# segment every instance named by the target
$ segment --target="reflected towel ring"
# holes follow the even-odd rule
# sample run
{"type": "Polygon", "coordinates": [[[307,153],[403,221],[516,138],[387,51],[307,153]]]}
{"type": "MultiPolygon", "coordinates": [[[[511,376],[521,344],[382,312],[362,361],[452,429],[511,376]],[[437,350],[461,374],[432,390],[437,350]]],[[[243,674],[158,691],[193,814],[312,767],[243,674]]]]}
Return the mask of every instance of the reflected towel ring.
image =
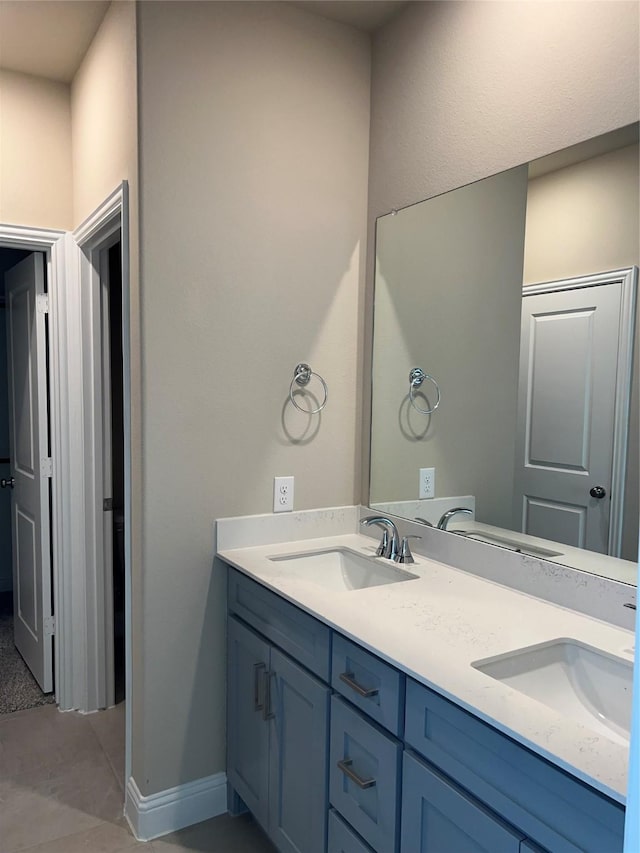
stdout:
{"type": "Polygon", "coordinates": [[[326,405],[328,397],[328,388],[326,383],[322,376],[312,371],[309,365],[304,363],[299,363],[295,368],[293,378],[290,383],[289,396],[292,403],[299,411],[308,414],[318,414],[326,405]],[[316,409],[306,409],[298,405],[294,397],[294,383],[302,388],[308,385],[312,376],[316,376],[322,385],[324,393],[324,397],[322,402],[316,409]]]}
{"type": "Polygon", "coordinates": [[[421,414],[428,415],[434,412],[439,406],[441,398],[440,388],[434,377],[425,373],[420,367],[415,367],[410,371],[409,378],[410,385],[409,388],[409,397],[410,403],[415,410],[421,414]],[[420,387],[423,383],[425,379],[430,381],[436,389],[437,397],[435,404],[429,409],[422,409],[416,403],[414,393],[415,389],[420,387]]]}

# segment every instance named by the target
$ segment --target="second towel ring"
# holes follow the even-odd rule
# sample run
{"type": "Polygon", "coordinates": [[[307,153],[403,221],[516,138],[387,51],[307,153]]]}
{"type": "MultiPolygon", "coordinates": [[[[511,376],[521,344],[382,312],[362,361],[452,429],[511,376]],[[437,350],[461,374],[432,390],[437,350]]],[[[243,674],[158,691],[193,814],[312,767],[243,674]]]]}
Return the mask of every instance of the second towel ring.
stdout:
{"type": "Polygon", "coordinates": [[[326,383],[322,376],[312,371],[309,365],[305,363],[300,363],[295,367],[293,379],[290,384],[289,396],[292,403],[298,410],[306,414],[316,414],[323,410],[326,405],[328,397],[328,388],[326,383]],[[302,388],[308,385],[312,376],[316,376],[322,385],[324,392],[324,397],[322,402],[316,409],[306,409],[298,404],[294,397],[295,384],[302,388]]]}
{"type": "Polygon", "coordinates": [[[409,399],[412,406],[418,413],[428,415],[432,413],[438,408],[441,399],[440,388],[434,377],[426,373],[419,367],[415,367],[410,371],[409,378],[410,385],[409,388],[409,399]],[[425,379],[430,381],[436,389],[437,397],[435,404],[429,409],[422,409],[416,404],[414,390],[421,387],[425,379]]]}

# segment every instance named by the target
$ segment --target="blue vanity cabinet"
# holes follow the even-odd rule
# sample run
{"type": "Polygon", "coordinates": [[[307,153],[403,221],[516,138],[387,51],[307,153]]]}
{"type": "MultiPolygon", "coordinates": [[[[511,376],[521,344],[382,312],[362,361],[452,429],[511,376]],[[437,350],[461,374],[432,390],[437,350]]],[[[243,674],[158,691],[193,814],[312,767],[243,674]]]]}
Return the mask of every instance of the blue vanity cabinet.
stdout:
{"type": "MultiPolygon", "coordinates": [[[[624,808],[616,803],[423,685],[407,678],[405,743],[457,786],[522,834],[521,850],[535,851],[539,848],[557,853],[622,853],[624,831],[624,808]]],[[[405,786],[405,807],[408,794],[405,786]]]]}
{"type": "Polygon", "coordinates": [[[404,725],[404,675],[396,669],[340,634],[334,633],[332,648],[332,668],[331,683],[334,690],[342,695],[360,710],[394,735],[401,737],[404,725]]]}
{"type": "Polygon", "coordinates": [[[331,721],[329,779],[331,804],[377,853],[394,853],[398,850],[400,805],[400,768],[402,748],[401,743],[365,717],[334,693],[331,700],[331,721]]]}
{"type": "Polygon", "coordinates": [[[520,853],[524,835],[515,830],[436,770],[406,751],[403,758],[403,791],[401,841],[401,853],[496,853],[520,853]]]}
{"type": "Polygon", "coordinates": [[[269,787],[269,835],[282,853],[323,853],[326,849],[326,829],[328,804],[327,785],[327,743],[329,727],[329,705],[330,689],[274,647],[271,652],[271,692],[270,709],[273,716],[270,722],[269,787]]]}
{"type": "Polygon", "coordinates": [[[372,853],[371,849],[343,819],[338,814],[333,808],[329,811],[328,830],[328,844],[327,853],[372,853]]]}
{"type": "Polygon", "coordinates": [[[268,827],[269,748],[269,729],[265,720],[264,695],[265,675],[269,671],[270,657],[270,646],[265,640],[234,618],[230,618],[228,624],[228,646],[227,651],[228,673],[227,698],[228,717],[227,738],[227,780],[266,831],[268,827]]]}
{"type": "Polygon", "coordinates": [[[282,853],[595,853],[621,853],[623,848],[624,808],[473,715],[238,571],[230,568],[228,608],[228,778],[232,808],[240,797],[282,853]]]}
{"type": "Polygon", "coordinates": [[[282,853],[326,853],[327,791],[327,753],[330,688],[315,677],[232,615],[228,623],[228,742],[227,773],[232,792],[240,797],[282,853]]]}

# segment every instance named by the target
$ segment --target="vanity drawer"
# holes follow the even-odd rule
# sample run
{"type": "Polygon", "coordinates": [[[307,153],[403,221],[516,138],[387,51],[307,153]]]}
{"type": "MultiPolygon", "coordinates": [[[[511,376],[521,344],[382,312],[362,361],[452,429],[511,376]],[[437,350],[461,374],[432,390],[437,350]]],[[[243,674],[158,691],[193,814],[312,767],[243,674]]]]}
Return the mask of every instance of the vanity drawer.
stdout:
{"type": "Polygon", "coordinates": [[[401,853],[414,853],[419,850],[436,853],[519,853],[523,836],[445,777],[409,753],[405,753],[403,760],[403,787],[401,853]]]}
{"type": "Polygon", "coordinates": [[[623,807],[574,778],[429,689],[407,678],[405,739],[408,744],[463,787],[542,847],[558,853],[615,853],[623,849],[624,815],[623,807]]]}
{"type": "Polygon", "coordinates": [[[398,832],[400,780],[401,744],[363,716],[334,693],[331,702],[331,728],[329,758],[330,802],[377,853],[396,853],[400,836],[398,832]]]}
{"type": "Polygon", "coordinates": [[[372,853],[371,848],[356,834],[352,828],[341,819],[336,811],[331,809],[329,813],[328,826],[328,848],[327,853],[372,853]]]}
{"type": "Polygon", "coordinates": [[[296,660],[327,683],[329,681],[330,663],[331,633],[329,628],[311,616],[234,569],[230,568],[228,579],[228,603],[229,611],[236,614],[296,660]]]}
{"type": "Polygon", "coordinates": [[[339,634],[334,633],[332,651],[332,687],[364,712],[393,733],[400,736],[402,732],[404,703],[404,676],[397,670],[339,634]]]}

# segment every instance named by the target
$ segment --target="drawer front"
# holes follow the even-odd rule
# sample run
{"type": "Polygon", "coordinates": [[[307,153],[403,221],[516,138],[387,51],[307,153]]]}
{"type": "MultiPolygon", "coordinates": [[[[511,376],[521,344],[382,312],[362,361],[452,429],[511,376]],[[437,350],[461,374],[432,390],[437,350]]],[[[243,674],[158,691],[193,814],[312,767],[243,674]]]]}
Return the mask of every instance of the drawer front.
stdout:
{"type": "Polygon", "coordinates": [[[401,736],[402,732],[404,701],[404,676],[397,670],[339,634],[334,634],[332,650],[332,687],[377,722],[396,735],[401,736]]]}
{"type": "Polygon", "coordinates": [[[372,853],[371,849],[339,816],[336,811],[332,809],[329,813],[328,824],[328,848],[327,853],[372,853]]]}
{"type": "Polygon", "coordinates": [[[331,702],[331,724],[329,768],[330,802],[374,850],[380,853],[394,853],[398,850],[399,832],[398,834],[401,746],[398,741],[386,734],[335,694],[331,702]]]}
{"type": "Polygon", "coordinates": [[[401,853],[493,853],[520,853],[520,846],[523,836],[432,768],[428,767],[409,753],[405,753],[403,761],[403,788],[401,853]]]}
{"type": "Polygon", "coordinates": [[[228,605],[231,612],[236,614],[296,660],[326,682],[329,682],[330,661],[331,631],[327,626],[234,569],[230,568],[228,584],[228,605]]]}
{"type": "Polygon", "coordinates": [[[556,853],[616,853],[623,848],[624,808],[575,779],[447,700],[411,679],[407,679],[405,739],[409,745],[516,827],[535,843],[556,853]]]}

